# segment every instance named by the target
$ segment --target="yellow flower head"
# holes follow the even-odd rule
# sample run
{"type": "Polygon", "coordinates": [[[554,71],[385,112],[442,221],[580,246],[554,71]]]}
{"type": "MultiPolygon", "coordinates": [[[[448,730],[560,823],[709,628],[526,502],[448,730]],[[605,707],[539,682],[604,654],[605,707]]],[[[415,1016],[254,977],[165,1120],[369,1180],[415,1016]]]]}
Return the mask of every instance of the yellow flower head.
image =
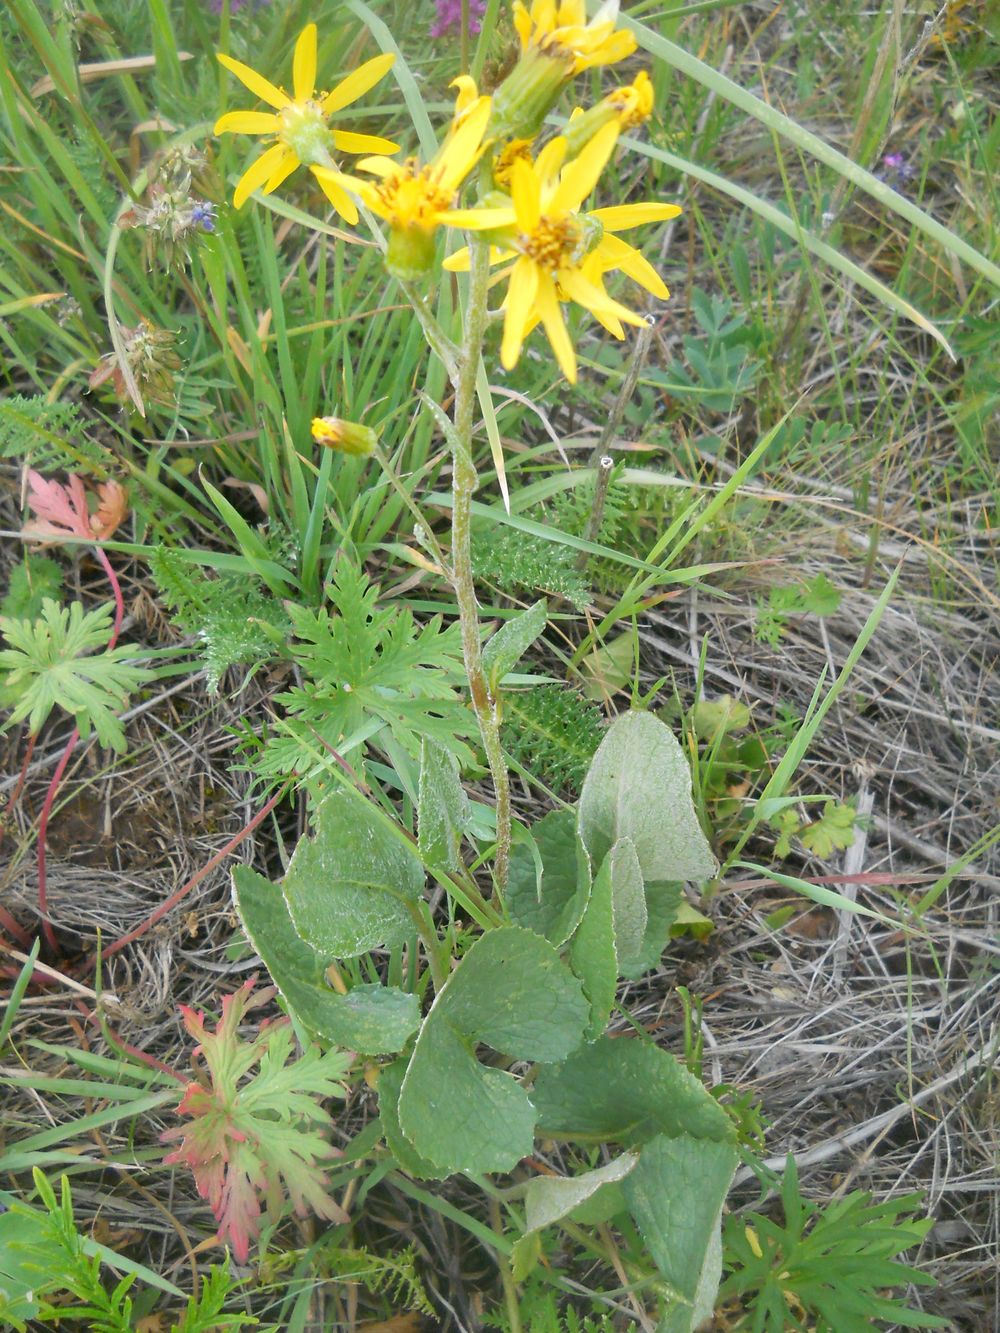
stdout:
{"type": "MultiPolygon", "coordinates": [[[[512,165],[512,201],[506,217],[492,236],[497,248],[490,262],[515,260],[509,270],[501,360],[508,370],[517,363],[525,336],[541,322],[561,368],[571,384],[576,382],[576,357],[561,311],[561,302],[572,301],[589,310],[615,337],[624,338],[623,323],[642,325],[645,317],[614,300],[604,288],[604,274],[618,269],[624,272],[661,300],[670,295],[660,277],[640,252],[613,234],[643,223],[671,219],[682,211],[676,205],[652,203],[622,205],[580,213],[581,205],[593,190],[618,138],[618,126],[614,123],[604,126],[571,162],[566,163],[567,143],[562,136],[549,142],[532,165],[520,159],[512,165]]],[[[468,268],[468,250],[451,255],[444,267],[455,271],[468,268]]]]}
{"type": "Polygon", "coordinates": [[[497,186],[509,192],[511,187],[511,175],[514,162],[522,159],[530,164],[534,140],[530,138],[513,138],[507,142],[495,157],[492,166],[493,177],[497,186]]]}
{"type": "Polygon", "coordinates": [[[327,93],[316,93],[317,53],[317,26],[311,23],[304,28],[296,43],[293,60],[293,98],[248,66],[222,53],[217,54],[218,61],[263,101],[274,108],[274,112],[238,111],[225,114],[214,125],[215,134],[230,132],[273,136],[274,142],[249,166],[236,186],[233,203],[238,209],[258,187],[270,194],[300,165],[308,165],[336,210],[350,224],[358,220],[357,207],[346,192],[321,178],[317,167],[335,168],[332,150],[349,153],[396,152],[397,145],[384,138],[341,130],[328,124],[332,115],[360,98],[384,77],[393,63],[394,55],[382,55],[366,62],[327,93]]]}
{"type": "Polygon", "coordinates": [[[369,456],[374,450],[378,442],[378,436],[374,430],[362,424],[335,417],[314,417],[311,427],[313,439],[320,445],[351,455],[360,456],[369,456]]]}
{"type": "Polygon", "coordinates": [[[505,218],[509,210],[463,209],[455,208],[459,188],[484,151],[483,139],[491,109],[490,97],[469,98],[467,86],[460,85],[454,123],[435,156],[423,165],[414,157],[398,162],[381,155],[360,160],[358,167],[378,178],[372,181],[321,168],[315,172],[319,178],[355,194],[371,211],[390,225],[387,265],[397,276],[412,280],[427,271],[433,258],[433,234],[440,224],[483,230],[494,225],[497,217],[505,218]]]}
{"type": "Polygon", "coordinates": [[[647,72],[643,70],[638,73],[633,83],[618,88],[608,94],[606,100],[617,114],[619,127],[622,133],[639,126],[649,119],[652,114],[654,102],[653,86],[647,72]]]}
{"type": "Polygon", "coordinates": [[[521,0],[513,0],[514,22],[524,53],[533,48],[564,58],[571,66],[570,73],[577,74],[588,68],[617,62],[633,53],[637,44],[633,33],[616,29],[620,0],[606,0],[596,15],[588,22],[586,14],[585,0],[532,0],[530,11],[521,0]]]}

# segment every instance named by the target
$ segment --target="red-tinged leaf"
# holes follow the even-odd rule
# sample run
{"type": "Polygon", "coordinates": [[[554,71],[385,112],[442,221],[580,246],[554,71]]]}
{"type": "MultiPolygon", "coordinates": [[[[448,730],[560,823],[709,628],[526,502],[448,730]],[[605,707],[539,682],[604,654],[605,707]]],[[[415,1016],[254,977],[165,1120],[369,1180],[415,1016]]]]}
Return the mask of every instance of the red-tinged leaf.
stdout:
{"type": "Polygon", "coordinates": [[[45,478],[35,470],[29,468],[27,475],[29,485],[27,502],[35,517],[23,526],[23,535],[46,540],[57,539],[70,535],[89,539],[104,540],[111,536],[123,520],[127,511],[125,490],[113,480],[99,485],[95,513],[91,515],[88,503],[88,495],[81,478],[76,474],[70,474],[67,485],[45,478]]]}
{"type": "Polygon", "coordinates": [[[127,496],[123,487],[113,480],[99,484],[98,490],[98,506],[90,521],[90,526],[96,538],[103,541],[109,539],[123,522],[128,510],[127,496]]]}
{"type": "Polygon", "coordinates": [[[237,1260],[244,1263],[259,1232],[262,1213],[276,1221],[288,1196],[300,1216],[313,1212],[332,1221],[347,1221],[347,1215],[328,1193],[329,1181],[320,1164],[340,1154],[325,1138],[332,1120],[318,1099],[344,1093],[339,1081],[351,1058],[309,1047],[293,1063],[292,1035],[288,1021],[262,1022],[253,1040],[242,1039],[238,1029],[249,1011],[271,1000],[276,992],[271,987],[252,995],[253,979],[223,1000],[221,1017],[214,1032],[207,1027],[204,1014],[182,1006],[183,1026],[198,1043],[195,1054],[201,1057],[211,1084],[189,1083],[176,1110],[189,1121],[162,1134],[162,1141],[179,1144],[164,1162],[186,1164],[193,1172],[199,1195],[207,1200],[218,1222],[218,1241],[230,1244],[237,1260]],[[246,1078],[255,1064],[259,1066],[252,1077],[246,1078]]]}

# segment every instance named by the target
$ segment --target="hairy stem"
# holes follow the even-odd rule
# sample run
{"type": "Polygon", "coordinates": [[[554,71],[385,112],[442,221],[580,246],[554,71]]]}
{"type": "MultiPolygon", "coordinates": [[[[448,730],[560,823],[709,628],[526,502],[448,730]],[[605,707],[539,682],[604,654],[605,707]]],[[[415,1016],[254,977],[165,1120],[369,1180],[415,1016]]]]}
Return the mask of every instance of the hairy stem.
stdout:
{"type": "Polygon", "coordinates": [[[511,836],[511,813],[509,779],[499,735],[499,702],[490,689],[482,665],[478,611],[471,559],[471,504],[478,480],[472,459],[472,431],[476,389],[476,378],[487,317],[488,283],[488,246],[474,237],[470,246],[470,274],[463,344],[461,349],[454,410],[452,549],[452,581],[459,607],[464,661],[471,695],[493,781],[496,801],[497,838],[494,874],[496,890],[502,894],[507,878],[511,836]]]}

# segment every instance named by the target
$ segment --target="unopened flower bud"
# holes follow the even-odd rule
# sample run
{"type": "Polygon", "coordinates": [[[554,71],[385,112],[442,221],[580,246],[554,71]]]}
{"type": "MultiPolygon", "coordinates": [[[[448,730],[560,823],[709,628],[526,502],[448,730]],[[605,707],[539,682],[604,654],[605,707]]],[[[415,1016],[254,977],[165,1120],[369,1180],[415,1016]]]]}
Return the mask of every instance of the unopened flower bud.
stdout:
{"type": "Polygon", "coordinates": [[[378,443],[378,436],[374,430],[362,424],[334,417],[317,417],[312,420],[312,434],[315,441],[322,445],[353,456],[367,457],[372,454],[378,443]]]}

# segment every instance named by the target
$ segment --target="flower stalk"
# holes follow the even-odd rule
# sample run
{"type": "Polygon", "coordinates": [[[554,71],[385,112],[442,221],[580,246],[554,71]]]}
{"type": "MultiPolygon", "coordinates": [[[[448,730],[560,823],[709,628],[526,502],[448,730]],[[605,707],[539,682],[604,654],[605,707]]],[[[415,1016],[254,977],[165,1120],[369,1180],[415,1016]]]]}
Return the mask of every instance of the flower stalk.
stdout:
{"type": "Polygon", "coordinates": [[[454,427],[452,488],[453,492],[451,578],[459,608],[464,662],[471,696],[493,782],[496,805],[496,850],[494,877],[496,892],[501,895],[506,885],[511,843],[511,810],[509,777],[499,735],[499,701],[489,686],[482,663],[478,610],[471,557],[471,504],[478,480],[472,457],[472,432],[478,367],[488,315],[489,260],[487,244],[475,237],[470,244],[469,280],[463,342],[459,357],[453,420],[454,427]]]}

